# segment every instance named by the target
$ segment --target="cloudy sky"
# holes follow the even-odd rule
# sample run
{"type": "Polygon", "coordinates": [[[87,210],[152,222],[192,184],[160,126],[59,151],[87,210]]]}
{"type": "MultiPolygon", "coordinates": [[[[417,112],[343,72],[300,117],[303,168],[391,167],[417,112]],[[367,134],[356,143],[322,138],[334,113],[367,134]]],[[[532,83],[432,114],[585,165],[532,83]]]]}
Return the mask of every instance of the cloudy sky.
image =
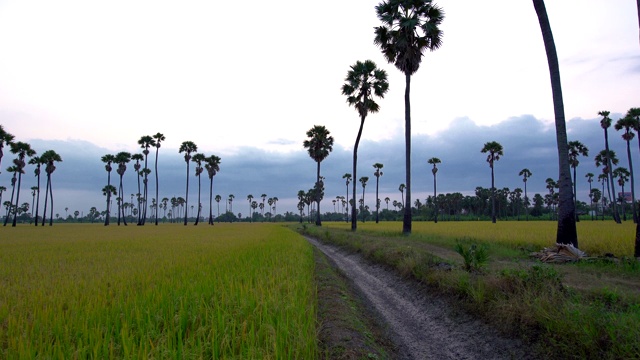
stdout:
{"type": "MultiPolygon", "coordinates": [[[[313,186],[315,166],[302,147],[306,131],[314,125],[325,125],[335,138],[334,151],[322,165],[329,199],[347,191],[340,176],[351,171],[350,160],[359,122],[356,110],[348,107],[339,89],[350,66],[358,60],[371,59],[389,73],[390,91],[379,103],[382,111],[367,118],[359,154],[359,174],[373,178],[373,162],[384,163],[381,193],[399,201],[398,185],[403,181],[404,76],[384,59],[373,43],[373,28],[379,25],[374,8],[379,0],[304,2],[291,0],[228,2],[194,1],[60,1],[0,0],[0,123],[19,140],[30,142],[39,153],[54,148],[64,158],[55,174],[56,212],[68,207],[86,212],[90,206],[102,207],[106,175],[100,156],[121,151],[136,152],[139,136],[161,132],[168,138],[160,150],[161,197],[184,196],[185,163],[177,151],[181,141],[195,141],[200,151],[222,157],[221,171],[215,179],[214,194],[235,194],[239,213],[247,194],[275,196],[281,199],[278,211],[295,210],[295,193],[313,186]]],[[[496,166],[497,187],[522,187],[517,172],[525,166],[534,173],[529,190],[543,192],[546,177],[557,178],[553,111],[546,58],[536,14],[530,1],[501,0],[490,3],[471,0],[442,0],[437,3],[445,10],[443,47],[425,55],[420,70],[412,79],[414,198],[424,198],[433,191],[426,159],[435,155],[442,160],[438,191],[471,193],[476,186],[490,187],[489,169],[480,150],[486,141],[498,141],[505,147],[505,155],[496,166]]],[[[582,141],[595,153],[604,147],[597,112],[610,109],[614,121],[631,107],[640,107],[640,51],[636,3],[626,0],[562,0],[546,4],[559,54],[569,138],[582,141]]],[[[626,167],[624,144],[612,129],[611,139],[626,167]]],[[[125,176],[125,192],[137,193],[132,167],[125,176]]],[[[591,155],[578,169],[581,179],[588,171],[597,173],[591,155]]],[[[9,175],[3,169],[0,184],[10,185],[9,175]]],[[[33,176],[27,176],[22,190],[33,186],[33,176]]],[[[12,156],[6,154],[1,167],[7,168],[12,156]]]]}

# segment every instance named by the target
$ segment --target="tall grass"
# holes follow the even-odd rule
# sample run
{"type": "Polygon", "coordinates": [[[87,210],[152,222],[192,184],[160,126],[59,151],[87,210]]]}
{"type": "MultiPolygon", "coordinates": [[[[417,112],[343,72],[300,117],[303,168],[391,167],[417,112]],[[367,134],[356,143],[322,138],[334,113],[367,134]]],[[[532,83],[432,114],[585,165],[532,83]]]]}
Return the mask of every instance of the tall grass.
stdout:
{"type": "Polygon", "coordinates": [[[0,358],[236,358],[251,359],[300,358],[311,359],[316,357],[316,306],[312,248],[297,234],[283,227],[267,224],[236,225],[218,224],[214,226],[104,227],[97,225],[62,225],[51,228],[21,227],[0,230],[0,358]]]}

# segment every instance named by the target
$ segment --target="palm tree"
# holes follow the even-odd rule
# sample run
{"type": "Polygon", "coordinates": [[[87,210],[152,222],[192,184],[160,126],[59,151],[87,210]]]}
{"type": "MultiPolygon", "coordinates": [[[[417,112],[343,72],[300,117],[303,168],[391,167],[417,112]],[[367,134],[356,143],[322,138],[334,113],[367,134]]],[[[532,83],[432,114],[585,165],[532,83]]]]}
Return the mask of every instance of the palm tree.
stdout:
{"type": "Polygon", "coordinates": [[[8,222],[9,217],[11,213],[11,211],[15,211],[15,207],[14,207],[13,203],[15,192],[15,186],[17,182],[17,175],[18,171],[19,171],[17,166],[12,165],[7,168],[8,172],[13,174],[11,179],[12,191],[11,198],[7,207],[7,210],[3,226],[6,226],[8,222]]]}
{"type": "MultiPolygon", "coordinates": [[[[277,214],[276,205],[279,200],[278,197],[274,197],[272,198],[273,204],[273,210],[274,218],[277,214]]],[[[274,220],[275,222],[275,219],[274,220]]]]}
{"type": "Polygon", "coordinates": [[[618,132],[623,129],[626,131],[622,134],[622,138],[626,141],[627,149],[627,153],[630,176],[631,191],[632,199],[632,207],[633,219],[634,223],[638,223],[638,216],[636,208],[635,194],[634,175],[631,154],[630,145],[630,141],[634,138],[635,134],[632,130],[635,129],[640,128],[640,123],[632,116],[628,113],[625,117],[622,118],[617,121],[614,127],[618,132]]]}
{"type": "Polygon", "coordinates": [[[569,158],[569,162],[572,169],[573,167],[573,184],[574,206],[574,212],[576,215],[576,222],[579,222],[579,218],[577,212],[576,205],[577,207],[577,180],[576,169],[579,164],[578,156],[588,156],[588,148],[583,144],[579,141],[570,141],[568,144],[569,158]]]}
{"type": "Polygon", "coordinates": [[[221,216],[220,215],[220,202],[222,199],[220,195],[216,195],[215,198],[216,203],[217,201],[217,217],[221,216]]]}
{"type": "Polygon", "coordinates": [[[527,168],[523,168],[519,173],[519,176],[523,176],[524,188],[525,197],[524,200],[526,212],[526,220],[528,221],[529,212],[528,207],[529,203],[529,199],[527,195],[527,185],[528,177],[529,179],[532,175],[531,171],[527,168]]]}
{"type": "MultiPolygon", "coordinates": [[[[431,157],[427,162],[432,165],[433,165],[432,172],[434,180],[434,200],[437,199],[436,190],[436,175],[438,170],[437,165],[437,164],[442,163],[440,159],[436,157],[431,157]]],[[[434,222],[437,223],[438,221],[438,207],[436,202],[435,209],[435,213],[434,222]]]]}
{"type": "Polygon", "coordinates": [[[383,164],[379,163],[374,163],[373,166],[375,170],[374,175],[376,178],[376,223],[379,223],[379,210],[380,206],[379,193],[379,177],[383,175],[383,172],[380,170],[383,168],[383,164]]]}
{"type": "MultiPolygon", "coordinates": [[[[621,223],[616,218],[615,212],[617,211],[617,207],[615,207],[616,200],[615,197],[615,189],[611,182],[613,182],[612,171],[612,165],[617,165],[619,161],[614,151],[605,150],[601,150],[594,159],[596,167],[603,166],[602,173],[605,176],[607,185],[607,191],[612,204],[614,210],[614,214],[613,216],[616,223],[621,223]]],[[[604,195],[604,188],[603,193],[604,195]]]]}
{"type": "MultiPolygon", "coordinates": [[[[590,209],[594,208],[593,207],[593,199],[591,195],[592,193],[592,185],[594,174],[589,172],[584,176],[586,177],[589,184],[590,204],[590,209]]],[[[592,212],[592,222],[594,218],[592,212]]]]}
{"type": "MultiPolygon", "coordinates": [[[[591,202],[596,204],[595,213],[596,211],[596,220],[597,218],[597,205],[600,200],[602,196],[602,192],[598,189],[597,188],[593,188],[590,192],[590,196],[591,202]]],[[[603,221],[604,219],[604,207],[603,209],[603,221]]],[[[593,221],[593,217],[592,215],[592,219],[593,221]]]]}
{"type": "Polygon", "coordinates": [[[330,134],[330,131],[327,130],[325,126],[316,125],[306,132],[308,139],[303,142],[303,147],[307,150],[309,155],[317,164],[317,169],[316,186],[318,189],[316,201],[317,203],[317,210],[316,225],[321,227],[320,206],[320,201],[322,200],[323,188],[320,178],[320,164],[329,154],[332,150],[334,139],[330,134]]]}
{"type": "Polygon", "coordinates": [[[262,198],[262,202],[260,208],[261,210],[261,214],[263,218],[263,222],[264,220],[264,215],[265,201],[267,197],[267,194],[262,193],[260,197],[262,198]]]}
{"type": "Polygon", "coordinates": [[[258,206],[258,205],[257,201],[252,201],[250,205],[251,211],[251,222],[253,218],[253,213],[255,213],[255,211],[258,206]]]}
{"type": "MultiPolygon", "coordinates": [[[[155,169],[156,191],[156,199],[158,199],[159,194],[158,161],[158,155],[159,149],[161,146],[161,142],[165,141],[165,137],[162,133],[158,133],[152,136],[155,142],[156,151],[155,164],[155,169]]],[[[158,221],[157,212],[156,214],[155,221],[155,225],[158,225],[158,221]]]]}
{"type": "MultiPolygon", "coordinates": [[[[189,162],[191,159],[191,154],[197,151],[197,145],[191,141],[186,141],[181,144],[179,149],[179,153],[185,153],[184,158],[187,165],[186,182],[186,188],[185,205],[188,206],[188,202],[189,180],[189,162]]],[[[187,226],[187,212],[185,211],[184,221],[184,225],[187,226]]]]}
{"type": "Polygon", "coordinates": [[[143,188],[143,207],[142,212],[140,225],[145,225],[147,213],[146,209],[146,205],[148,201],[148,174],[151,172],[148,168],[148,162],[149,148],[153,146],[155,147],[155,140],[152,136],[146,135],[140,138],[137,142],[143,150],[142,152],[144,155],[144,168],[143,175],[144,173],[143,188]]]}
{"type": "Polygon", "coordinates": [[[628,182],[630,175],[630,171],[623,167],[619,167],[612,171],[613,177],[618,179],[618,183],[621,187],[622,195],[620,199],[621,201],[622,210],[623,216],[623,220],[626,221],[626,217],[625,204],[626,200],[624,194],[624,185],[628,182]]]}
{"type": "MultiPolygon", "coordinates": [[[[134,169],[136,173],[137,182],[138,188],[138,193],[139,195],[141,191],[140,182],[140,177],[142,176],[141,167],[140,161],[144,160],[144,156],[140,153],[136,153],[131,156],[131,160],[135,160],[134,169]]],[[[138,221],[137,225],[142,225],[141,212],[142,211],[138,211],[138,221]]],[[[138,197],[138,203],[137,208],[141,210],[141,197],[138,197]]],[[[132,196],[133,198],[133,193],[132,196]]]]}
{"type": "Polygon", "coordinates": [[[195,174],[198,179],[198,208],[196,218],[194,225],[198,225],[201,212],[201,175],[204,170],[204,168],[202,165],[203,162],[206,162],[207,157],[201,153],[197,153],[193,155],[191,161],[196,163],[195,174]]]}
{"type": "MultiPolygon", "coordinates": [[[[229,208],[229,212],[233,214],[232,205],[234,198],[235,200],[235,195],[231,194],[229,194],[228,198],[229,208]]],[[[271,200],[271,199],[272,198],[268,199],[271,200]]],[[[271,205],[271,203],[268,204],[271,205]]]]}
{"type": "MultiPolygon", "coordinates": [[[[618,211],[615,196],[615,185],[613,181],[613,177],[612,173],[613,169],[609,158],[607,158],[607,164],[609,179],[609,183],[610,189],[614,195],[614,198],[612,198],[613,214],[614,219],[617,223],[621,223],[620,217],[618,211]]],[[[604,130],[605,144],[605,149],[608,153],[610,149],[608,141],[608,129],[611,125],[612,120],[609,117],[610,111],[601,111],[597,114],[603,117],[600,122],[601,126],[604,130]]]]}
{"type": "Polygon", "coordinates": [[[404,195],[404,191],[406,187],[407,186],[403,183],[402,182],[399,186],[398,190],[401,192],[401,203],[404,209],[405,200],[404,195]]]}
{"type": "Polygon", "coordinates": [[[344,179],[346,179],[346,189],[347,187],[346,194],[346,222],[349,222],[349,185],[351,181],[352,177],[351,174],[347,173],[346,173],[341,177],[344,179]]]}
{"type": "MultiPolygon", "coordinates": [[[[107,199],[110,199],[112,195],[117,195],[117,191],[115,187],[111,185],[107,185],[102,189],[103,195],[107,197],[107,199]]],[[[105,215],[106,217],[105,222],[105,226],[109,225],[108,216],[109,218],[109,211],[107,210],[105,215]]],[[[46,197],[45,199],[45,209],[46,207],[46,197]]],[[[45,217],[47,216],[43,216],[43,218],[45,217]]]]}
{"type": "MultiPolygon", "coordinates": [[[[39,194],[39,190],[38,186],[33,186],[31,187],[32,195],[31,214],[32,217],[34,217],[34,211],[36,194],[39,194]]],[[[36,218],[36,223],[38,222],[36,218]]]]}
{"type": "MultiPolygon", "coordinates": [[[[108,181],[107,186],[110,186],[110,176],[112,169],[111,165],[115,160],[115,156],[111,154],[106,155],[102,156],[101,161],[105,163],[105,168],[108,173],[108,181]]],[[[110,211],[111,195],[111,191],[105,193],[107,203],[106,207],[105,226],[109,225],[110,221],[110,211]]]]}
{"type": "Polygon", "coordinates": [[[362,202],[362,221],[364,224],[365,220],[364,201],[365,195],[365,191],[366,185],[369,179],[369,177],[364,176],[359,179],[359,181],[361,184],[363,189],[362,202]]]}
{"type": "MultiPolygon", "coordinates": [[[[36,153],[29,144],[22,142],[16,142],[10,144],[11,150],[12,153],[17,155],[17,158],[13,162],[17,169],[18,178],[17,182],[16,202],[15,200],[16,207],[19,203],[19,199],[21,180],[21,176],[24,172],[24,169],[26,165],[25,158],[34,156],[36,153]]],[[[15,227],[17,223],[17,211],[14,211],[14,214],[12,226],[15,227]]]]}
{"type": "MultiPolygon", "coordinates": [[[[640,218],[636,225],[636,232],[634,250],[634,257],[640,258],[640,218]]],[[[632,108],[627,111],[627,116],[631,117],[635,119],[638,126],[633,129],[640,133],[640,108],[632,108]]],[[[638,9],[639,23],[640,21],[640,0],[638,2],[638,9]]],[[[640,149],[640,136],[638,136],[638,143],[640,149]]],[[[634,202],[634,210],[636,206],[634,202]]]]}
{"type": "Polygon", "coordinates": [[[45,203],[44,207],[43,216],[42,226],[44,226],[45,222],[47,206],[47,199],[49,197],[51,201],[50,219],[49,226],[53,226],[53,202],[52,185],[51,176],[56,169],[55,162],[62,162],[62,157],[53,150],[47,150],[40,157],[43,164],[45,164],[45,171],[47,175],[47,181],[45,189],[45,203]]]}
{"type": "MultiPolygon", "coordinates": [[[[385,71],[377,68],[375,63],[369,59],[364,62],[358,61],[350,67],[342,87],[342,94],[347,96],[347,103],[352,106],[357,110],[360,117],[360,124],[353,151],[353,180],[357,175],[357,152],[365,120],[369,113],[375,113],[379,111],[379,105],[374,101],[373,96],[383,98],[389,87],[387,79],[387,75],[385,71]]],[[[353,232],[357,229],[356,208],[352,207],[351,228],[353,232]]],[[[356,185],[354,180],[352,187],[354,200],[356,196],[356,185]]]]}
{"type": "MultiPolygon", "coordinates": [[[[602,183],[602,192],[601,190],[602,197],[601,195],[602,201],[602,220],[604,220],[606,205],[605,188],[605,184],[609,183],[608,182],[608,174],[604,172],[600,174],[599,173],[598,178],[597,177],[598,182],[602,183]]],[[[610,197],[610,192],[609,195],[610,197]]]]}
{"type": "Polygon", "coordinates": [[[503,149],[502,145],[495,141],[491,141],[484,144],[483,148],[481,149],[481,153],[488,153],[487,160],[491,169],[491,188],[492,210],[492,223],[496,223],[495,202],[495,192],[494,169],[494,162],[499,160],[502,155],[503,157],[503,149]]]}
{"type": "Polygon", "coordinates": [[[2,160],[3,154],[3,149],[5,145],[11,146],[10,145],[13,141],[15,137],[11,134],[5,131],[2,125],[0,125],[0,165],[2,160]]]}
{"type": "Polygon", "coordinates": [[[411,76],[418,70],[425,50],[435,51],[442,45],[442,33],[439,27],[445,15],[440,8],[432,4],[432,0],[385,0],[376,6],[376,13],[383,26],[376,27],[374,43],[380,47],[387,61],[394,64],[405,76],[405,145],[406,187],[407,191],[406,202],[409,206],[405,207],[403,222],[403,234],[411,234],[411,174],[410,163],[411,141],[410,88],[411,76]]]}
{"type": "Polygon", "coordinates": [[[254,196],[251,194],[250,193],[247,197],[247,199],[249,203],[249,210],[250,218],[249,216],[250,222],[250,223],[252,222],[253,214],[252,210],[251,212],[252,207],[252,203],[254,196]]]}
{"type": "MultiPolygon", "coordinates": [[[[40,184],[41,166],[43,163],[40,157],[34,155],[29,161],[29,164],[36,166],[34,173],[37,179],[37,185],[34,187],[32,187],[32,191],[35,187],[35,196],[37,199],[35,203],[35,220],[34,222],[35,226],[38,226],[39,207],[40,189],[40,184]]],[[[32,208],[34,207],[32,204],[32,208]]],[[[32,212],[33,215],[33,209],[32,212]]]]}
{"type": "Polygon", "coordinates": [[[568,144],[560,75],[558,59],[552,32],[545,6],[544,0],[533,0],[533,4],[539,21],[540,26],[548,62],[552,92],[554,108],[556,132],[556,138],[558,150],[559,176],[559,199],[558,224],[556,242],[563,244],[571,244],[578,248],[578,242],[575,217],[575,208],[573,204],[573,199],[569,160],[568,157],[568,144]]]}
{"type": "MultiPolygon", "coordinates": [[[[210,199],[209,205],[210,203],[209,220],[209,225],[214,225],[212,213],[212,197],[213,179],[214,177],[220,169],[219,167],[221,160],[219,156],[211,155],[205,159],[205,167],[208,172],[208,174],[210,181],[210,199]]],[[[218,203],[218,217],[219,215],[219,201],[222,199],[218,196],[216,196],[216,200],[218,203]]]]}
{"type": "Polygon", "coordinates": [[[119,186],[118,191],[118,196],[121,201],[117,201],[118,205],[118,217],[117,224],[120,225],[121,214],[125,226],[127,226],[126,217],[124,213],[124,209],[122,205],[122,201],[125,195],[123,187],[123,176],[127,168],[126,164],[130,161],[131,157],[131,153],[122,151],[116,154],[115,161],[118,165],[117,172],[120,178],[119,186]]]}

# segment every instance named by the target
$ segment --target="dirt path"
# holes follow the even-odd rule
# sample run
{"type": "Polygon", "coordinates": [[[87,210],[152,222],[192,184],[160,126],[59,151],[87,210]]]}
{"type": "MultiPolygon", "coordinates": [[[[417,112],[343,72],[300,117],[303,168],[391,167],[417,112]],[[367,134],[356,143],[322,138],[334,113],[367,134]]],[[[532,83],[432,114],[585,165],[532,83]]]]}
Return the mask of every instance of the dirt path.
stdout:
{"type": "Polygon", "coordinates": [[[323,244],[312,238],[307,237],[308,241],[325,254],[353,283],[356,289],[389,328],[391,340],[397,345],[399,359],[528,359],[533,358],[532,354],[521,341],[502,337],[483,323],[463,314],[457,313],[443,299],[428,295],[418,284],[407,281],[379,266],[368,264],[360,256],[344,253],[334,246],[323,244]]]}

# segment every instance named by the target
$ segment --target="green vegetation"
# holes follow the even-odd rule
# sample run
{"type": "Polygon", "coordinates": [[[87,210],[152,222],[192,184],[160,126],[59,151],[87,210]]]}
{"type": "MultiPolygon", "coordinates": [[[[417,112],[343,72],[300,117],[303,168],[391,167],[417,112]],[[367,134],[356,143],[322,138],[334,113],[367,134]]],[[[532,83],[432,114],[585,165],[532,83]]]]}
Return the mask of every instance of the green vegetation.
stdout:
{"type": "Polygon", "coordinates": [[[316,357],[316,296],[312,247],[297,234],[285,228],[270,224],[255,224],[251,227],[234,224],[220,224],[213,227],[187,227],[176,225],[157,227],[108,227],[75,224],[57,226],[46,232],[34,227],[21,227],[4,230],[0,244],[0,358],[269,358],[312,359],[316,357]]]}
{"type": "MultiPolygon", "coordinates": [[[[514,230],[529,223],[501,223],[507,226],[496,231],[496,224],[485,222],[459,222],[455,223],[418,223],[410,237],[400,236],[398,223],[363,224],[358,233],[352,233],[344,223],[325,223],[323,228],[307,226],[298,230],[351,251],[360,253],[369,260],[390,266],[403,276],[415,279],[429,286],[432,290],[450,298],[451,302],[476,314],[504,332],[521,337],[533,344],[542,358],[594,358],[601,359],[638,358],[640,354],[640,291],[640,266],[637,260],[628,258],[616,261],[608,258],[597,259],[572,265],[544,265],[527,257],[530,250],[540,250],[538,241],[529,241],[514,230]],[[477,264],[487,263],[482,272],[465,270],[466,262],[473,264],[474,258],[477,264]],[[467,261],[456,252],[456,246],[468,255],[467,261]],[[479,248],[485,249],[487,254],[477,254],[479,248]],[[458,227],[463,227],[467,234],[461,235],[458,227]],[[475,257],[469,249],[474,245],[476,250],[475,257]],[[493,238],[500,231],[502,236],[493,238]]],[[[625,233],[633,231],[633,224],[623,227],[607,221],[608,226],[598,234],[609,232],[609,236],[624,239],[630,237],[625,233]]],[[[554,239],[555,222],[534,222],[538,228],[535,236],[552,244],[547,238],[554,239]]],[[[586,234],[590,222],[577,223],[580,232],[586,234]]],[[[624,254],[632,254],[633,248],[629,243],[624,254]]],[[[588,248],[592,243],[585,238],[581,243],[588,248]]]]}

